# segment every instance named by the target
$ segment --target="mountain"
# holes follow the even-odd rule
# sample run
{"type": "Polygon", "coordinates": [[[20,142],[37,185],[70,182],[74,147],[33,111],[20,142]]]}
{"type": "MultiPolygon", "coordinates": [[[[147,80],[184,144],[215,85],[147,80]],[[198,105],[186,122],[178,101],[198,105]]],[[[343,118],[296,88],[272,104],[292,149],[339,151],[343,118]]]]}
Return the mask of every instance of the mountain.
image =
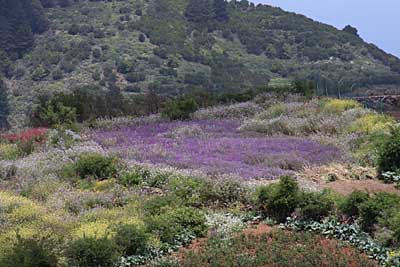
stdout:
{"type": "Polygon", "coordinates": [[[11,113],[21,115],[31,108],[38,95],[59,92],[68,92],[83,85],[93,85],[104,90],[116,90],[130,96],[150,91],[160,94],[176,94],[196,90],[223,92],[284,85],[293,80],[314,80],[319,94],[336,94],[340,90],[343,94],[356,88],[400,84],[400,59],[384,52],[374,45],[365,42],[357,35],[357,29],[349,26],[341,30],[312,20],[304,16],[266,5],[255,5],[247,1],[201,0],[126,0],[122,1],[36,0],[0,0],[2,8],[0,12],[0,62],[7,62],[2,69],[11,94],[11,113]]]}

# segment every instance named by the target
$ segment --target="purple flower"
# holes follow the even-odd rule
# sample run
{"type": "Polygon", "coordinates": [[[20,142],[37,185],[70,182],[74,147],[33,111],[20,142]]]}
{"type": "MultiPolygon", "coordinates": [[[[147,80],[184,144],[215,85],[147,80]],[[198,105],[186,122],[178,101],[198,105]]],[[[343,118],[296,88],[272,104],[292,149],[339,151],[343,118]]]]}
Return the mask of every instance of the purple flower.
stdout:
{"type": "Polygon", "coordinates": [[[323,145],[307,139],[287,137],[267,137],[247,136],[238,130],[239,122],[222,120],[202,120],[204,121],[172,122],[157,123],[122,129],[106,131],[97,131],[92,134],[94,140],[103,145],[108,144],[109,151],[117,152],[128,159],[134,159],[140,162],[156,164],[165,164],[184,169],[197,169],[209,174],[231,174],[238,175],[246,179],[261,178],[275,178],[285,174],[291,174],[305,165],[318,165],[328,163],[339,158],[340,154],[338,148],[323,145]]]}

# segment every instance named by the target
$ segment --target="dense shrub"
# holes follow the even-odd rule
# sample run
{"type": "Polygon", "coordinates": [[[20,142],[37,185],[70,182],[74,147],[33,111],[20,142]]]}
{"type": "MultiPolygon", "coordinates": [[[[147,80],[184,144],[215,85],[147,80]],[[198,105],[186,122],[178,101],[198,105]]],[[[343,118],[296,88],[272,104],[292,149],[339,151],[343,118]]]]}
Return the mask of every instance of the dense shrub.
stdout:
{"type": "Polygon", "coordinates": [[[116,159],[112,157],[102,155],[93,153],[81,154],[78,160],[74,165],[74,169],[78,177],[82,179],[90,177],[90,178],[94,178],[98,180],[102,180],[111,178],[117,176],[117,166],[116,159]]]}
{"type": "Polygon", "coordinates": [[[280,222],[282,222],[294,212],[298,205],[299,201],[299,195],[300,191],[297,182],[293,178],[288,176],[283,176],[285,177],[281,177],[279,183],[268,186],[264,186],[259,188],[257,194],[257,207],[259,211],[263,217],[271,217],[275,219],[280,222]]]}
{"type": "Polygon", "coordinates": [[[56,98],[48,100],[44,99],[40,99],[40,103],[35,110],[33,115],[32,122],[35,125],[43,126],[48,127],[73,127],[77,120],[76,108],[65,105],[56,98]]]}
{"type": "Polygon", "coordinates": [[[349,216],[359,216],[360,212],[360,207],[361,205],[369,200],[369,195],[367,192],[359,191],[355,191],[345,198],[344,199],[342,203],[339,204],[340,211],[349,216]]]}
{"type": "Polygon", "coordinates": [[[171,192],[175,195],[182,199],[188,205],[199,206],[206,205],[207,201],[206,193],[211,191],[212,185],[203,180],[185,177],[177,177],[169,181],[168,186],[171,192]]]}
{"type": "Polygon", "coordinates": [[[154,196],[149,199],[145,200],[143,204],[143,209],[146,215],[153,216],[153,215],[157,215],[163,213],[165,209],[166,210],[172,207],[174,208],[182,205],[182,200],[177,197],[177,196],[172,195],[169,195],[165,196],[154,196]]]}
{"type": "Polygon", "coordinates": [[[146,78],[145,74],[137,72],[130,72],[125,75],[127,81],[133,83],[135,83],[140,82],[145,80],[146,78]]]}
{"type": "Polygon", "coordinates": [[[386,141],[380,151],[378,161],[378,170],[381,176],[385,172],[398,172],[400,169],[400,127],[397,127],[392,130],[390,137],[386,141]]]}
{"type": "Polygon", "coordinates": [[[168,102],[166,107],[163,112],[163,115],[168,118],[172,120],[185,120],[189,119],[191,114],[195,112],[198,108],[198,105],[193,98],[184,98],[182,99],[172,100],[168,102]]]}
{"type": "Polygon", "coordinates": [[[400,196],[395,194],[385,193],[378,193],[373,197],[368,200],[362,203],[359,208],[360,218],[360,225],[364,231],[372,231],[374,226],[378,223],[387,224],[391,217],[394,210],[400,208],[400,196]]]}
{"type": "Polygon", "coordinates": [[[140,185],[143,181],[143,178],[142,173],[135,171],[128,171],[121,174],[118,179],[121,184],[128,187],[131,186],[136,186],[140,185]]]}
{"type": "Polygon", "coordinates": [[[149,234],[145,232],[145,230],[141,228],[136,225],[127,224],[117,225],[115,232],[116,232],[114,238],[116,244],[120,249],[124,256],[128,256],[137,255],[141,255],[145,253],[147,248],[148,248],[149,234]]]}
{"type": "Polygon", "coordinates": [[[200,237],[205,235],[206,227],[205,221],[206,222],[204,214],[198,210],[193,208],[185,207],[176,207],[174,208],[164,209],[162,214],[155,215],[151,216],[147,221],[147,226],[150,232],[158,236],[161,241],[168,244],[178,244],[194,236],[200,237]]]}
{"type": "Polygon", "coordinates": [[[10,245],[10,249],[3,248],[3,251],[0,252],[0,266],[5,267],[34,267],[58,267],[58,259],[56,255],[53,251],[54,248],[52,246],[46,239],[40,238],[24,238],[18,235],[15,243],[10,245]]]}
{"type": "Polygon", "coordinates": [[[332,210],[334,205],[333,201],[329,198],[326,192],[317,193],[309,192],[302,192],[299,198],[299,205],[298,205],[300,217],[304,220],[308,220],[319,221],[324,218],[328,216],[332,210]]]}
{"type": "Polygon", "coordinates": [[[38,65],[33,71],[31,75],[32,80],[36,81],[40,81],[46,78],[50,73],[50,72],[46,67],[42,65],[38,65]]]}
{"type": "Polygon", "coordinates": [[[69,243],[65,252],[67,260],[70,266],[79,267],[113,267],[115,263],[119,258],[120,255],[118,251],[118,247],[113,240],[107,238],[83,237],[78,239],[74,240],[69,243]]]}

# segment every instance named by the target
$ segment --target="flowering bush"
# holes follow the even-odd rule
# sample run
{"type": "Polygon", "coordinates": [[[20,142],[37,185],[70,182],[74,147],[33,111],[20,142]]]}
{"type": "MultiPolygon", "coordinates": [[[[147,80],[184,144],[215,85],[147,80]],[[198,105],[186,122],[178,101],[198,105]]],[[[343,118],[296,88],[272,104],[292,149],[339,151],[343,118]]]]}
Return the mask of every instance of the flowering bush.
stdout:
{"type": "Polygon", "coordinates": [[[373,113],[372,113],[364,115],[356,120],[350,125],[349,130],[351,132],[362,134],[372,134],[378,132],[388,132],[394,126],[396,122],[395,122],[394,118],[384,115],[373,113]]]}
{"type": "Polygon", "coordinates": [[[14,160],[18,158],[20,154],[20,151],[17,144],[12,144],[0,143],[0,160],[14,160]]]}
{"type": "Polygon", "coordinates": [[[342,113],[348,110],[357,108],[361,107],[361,104],[358,102],[354,100],[349,100],[333,99],[329,99],[323,102],[323,109],[325,112],[332,113],[342,113]]]}
{"type": "Polygon", "coordinates": [[[7,141],[12,143],[23,142],[27,142],[32,141],[36,143],[41,143],[45,142],[48,129],[44,128],[36,128],[32,129],[29,129],[17,134],[5,134],[0,136],[0,138],[7,141]]]}

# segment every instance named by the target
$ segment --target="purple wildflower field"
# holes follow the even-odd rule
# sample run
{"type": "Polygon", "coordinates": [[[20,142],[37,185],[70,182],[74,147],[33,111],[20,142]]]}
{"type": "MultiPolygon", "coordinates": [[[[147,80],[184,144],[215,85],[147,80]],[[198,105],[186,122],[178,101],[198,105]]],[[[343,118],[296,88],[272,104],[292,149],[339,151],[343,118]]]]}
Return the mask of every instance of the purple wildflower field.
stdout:
{"type": "Polygon", "coordinates": [[[205,120],[201,121],[169,122],[151,124],[115,130],[100,130],[92,133],[92,138],[110,152],[116,152],[122,157],[128,160],[133,160],[143,163],[160,164],[167,165],[183,169],[195,169],[210,175],[218,175],[222,174],[237,175],[245,179],[253,179],[258,178],[273,179],[285,174],[291,174],[306,165],[319,165],[328,163],[340,158],[340,151],[335,147],[323,145],[307,139],[287,137],[261,137],[243,133],[238,130],[240,123],[235,121],[219,120],[205,120]]]}

